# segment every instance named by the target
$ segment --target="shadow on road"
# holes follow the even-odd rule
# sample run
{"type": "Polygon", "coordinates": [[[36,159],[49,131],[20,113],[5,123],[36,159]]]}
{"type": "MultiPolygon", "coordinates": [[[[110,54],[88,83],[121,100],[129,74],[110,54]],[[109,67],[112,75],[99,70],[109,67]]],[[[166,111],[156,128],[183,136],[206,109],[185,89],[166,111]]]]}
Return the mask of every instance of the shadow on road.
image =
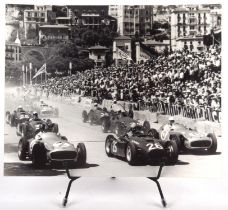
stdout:
{"type": "Polygon", "coordinates": [[[217,152],[213,154],[208,153],[206,150],[187,150],[189,151],[181,152],[181,155],[191,155],[206,156],[217,155],[221,155],[222,153],[221,152],[217,152]]]}
{"type": "MultiPolygon", "coordinates": [[[[32,164],[31,163],[27,163],[18,162],[14,163],[4,163],[4,175],[7,176],[54,176],[61,175],[65,174],[65,167],[61,164],[58,165],[54,164],[50,165],[50,164],[47,165],[42,168],[38,169],[34,168],[32,164]]],[[[86,165],[82,167],[69,166],[69,169],[84,169],[100,166],[97,164],[86,163],[86,165]]]]}
{"type": "Polygon", "coordinates": [[[60,172],[60,170],[53,169],[48,166],[42,169],[36,169],[31,165],[33,164],[28,164],[22,163],[16,162],[18,163],[4,163],[4,175],[7,176],[54,176],[61,175],[65,174],[65,170],[63,168],[60,172]]]}

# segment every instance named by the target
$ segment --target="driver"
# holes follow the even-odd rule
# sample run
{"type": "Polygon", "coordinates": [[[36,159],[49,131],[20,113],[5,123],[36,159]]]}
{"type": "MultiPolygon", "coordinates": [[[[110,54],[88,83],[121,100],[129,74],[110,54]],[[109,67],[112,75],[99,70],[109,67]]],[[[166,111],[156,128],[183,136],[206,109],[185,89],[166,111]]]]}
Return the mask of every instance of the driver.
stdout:
{"type": "Polygon", "coordinates": [[[130,126],[130,128],[126,134],[126,135],[128,138],[136,135],[140,133],[142,134],[143,130],[142,131],[141,126],[137,125],[137,123],[136,122],[132,122],[130,126]]]}
{"type": "Polygon", "coordinates": [[[52,131],[53,127],[53,124],[51,120],[49,119],[46,120],[45,129],[44,129],[46,132],[51,131],[52,131]]]}
{"type": "Polygon", "coordinates": [[[17,112],[24,112],[24,111],[21,105],[19,105],[17,109],[17,112]]]}
{"type": "Polygon", "coordinates": [[[31,120],[32,121],[40,121],[40,117],[39,119],[38,114],[37,112],[33,112],[33,114],[31,120]]]}
{"type": "Polygon", "coordinates": [[[172,117],[173,116],[169,117],[169,123],[164,126],[164,130],[174,130],[175,126],[174,124],[175,122],[174,118],[172,117]]]}

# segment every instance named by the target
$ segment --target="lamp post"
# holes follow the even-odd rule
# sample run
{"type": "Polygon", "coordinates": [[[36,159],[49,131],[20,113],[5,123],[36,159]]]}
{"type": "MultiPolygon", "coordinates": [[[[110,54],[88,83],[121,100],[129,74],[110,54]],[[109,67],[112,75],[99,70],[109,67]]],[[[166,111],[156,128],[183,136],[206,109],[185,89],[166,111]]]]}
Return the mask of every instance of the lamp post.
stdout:
{"type": "Polygon", "coordinates": [[[30,85],[32,85],[32,63],[29,63],[30,77],[30,85]]]}
{"type": "Polygon", "coordinates": [[[72,71],[72,62],[69,62],[69,74],[71,77],[72,71]]]}
{"type": "Polygon", "coordinates": [[[22,83],[23,87],[25,84],[25,67],[26,66],[22,65],[22,81],[23,79],[22,83]]]}
{"type": "Polygon", "coordinates": [[[28,71],[27,65],[25,68],[25,85],[27,85],[28,81],[27,73],[28,71]]]}

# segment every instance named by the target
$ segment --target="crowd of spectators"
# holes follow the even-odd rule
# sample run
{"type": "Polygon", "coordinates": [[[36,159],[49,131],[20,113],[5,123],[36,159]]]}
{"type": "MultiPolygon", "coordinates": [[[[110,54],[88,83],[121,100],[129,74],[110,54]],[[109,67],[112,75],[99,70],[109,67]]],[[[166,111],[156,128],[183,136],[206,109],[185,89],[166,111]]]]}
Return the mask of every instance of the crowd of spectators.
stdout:
{"type": "Polygon", "coordinates": [[[218,46],[213,46],[207,51],[199,52],[191,52],[186,50],[174,52],[166,56],[162,55],[150,62],[142,64],[136,64],[96,68],[82,72],[78,72],[74,75],[70,76],[50,78],[44,83],[36,86],[48,94],[66,96],[70,96],[74,94],[78,94],[82,96],[88,96],[97,97],[100,102],[104,99],[108,99],[135,102],[141,107],[150,107],[151,110],[156,109],[159,102],[170,105],[176,104],[181,106],[194,107],[202,106],[217,110],[221,110],[221,48],[218,46]]]}

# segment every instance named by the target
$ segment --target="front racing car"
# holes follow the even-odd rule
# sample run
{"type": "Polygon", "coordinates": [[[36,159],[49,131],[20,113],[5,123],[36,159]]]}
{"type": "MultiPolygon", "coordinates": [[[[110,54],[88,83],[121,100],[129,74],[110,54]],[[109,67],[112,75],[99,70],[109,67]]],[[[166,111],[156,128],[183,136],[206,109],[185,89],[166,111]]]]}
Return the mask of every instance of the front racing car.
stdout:
{"type": "Polygon", "coordinates": [[[58,162],[65,163],[69,163],[75,166],[81,166],[85,165],[86,161],[86,149],[84,143],[79,143],[76,148],[72,143],[68,142],[67,138],[52,132],[40,132],[33,138],[29,139],[21,138],[18,147],[18,156],[20,160],[25,160],[26,158],[30,159],[35,167],[42,167],[49,162],[50,164],[58,162]]]}

